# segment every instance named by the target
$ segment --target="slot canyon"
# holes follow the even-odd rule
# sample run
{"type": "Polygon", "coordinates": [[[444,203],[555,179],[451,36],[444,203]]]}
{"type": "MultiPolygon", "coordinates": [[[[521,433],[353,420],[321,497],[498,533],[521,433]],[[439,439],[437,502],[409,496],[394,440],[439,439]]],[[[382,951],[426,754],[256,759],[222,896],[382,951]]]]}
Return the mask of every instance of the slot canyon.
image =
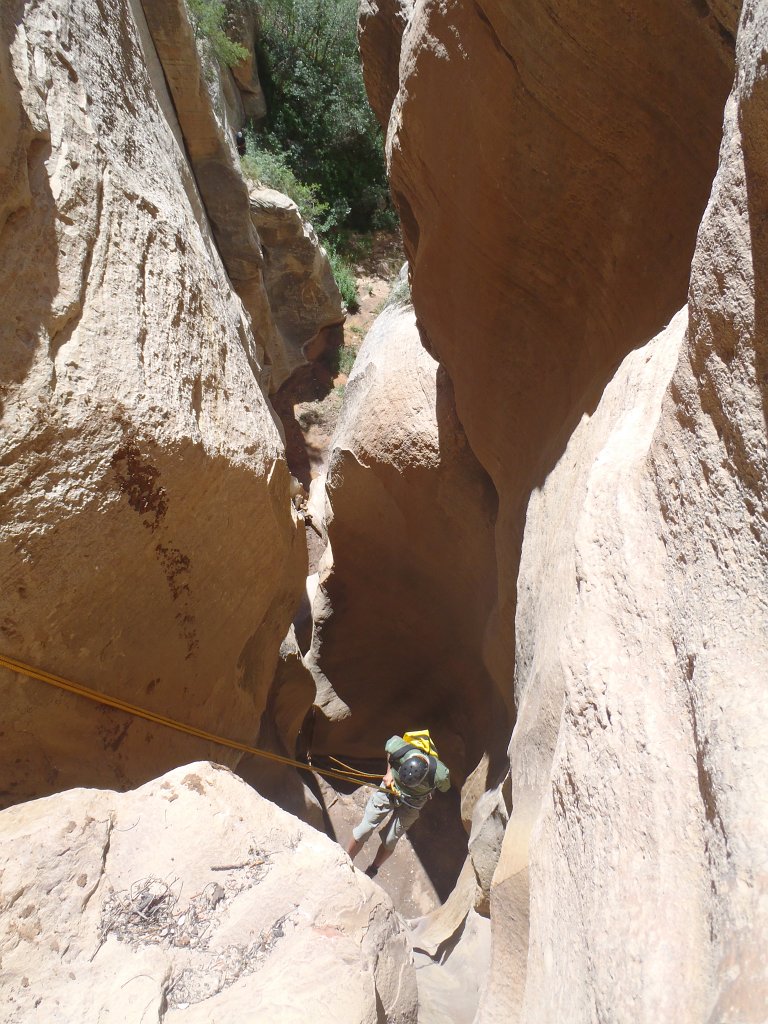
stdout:
{"type": "Polygon", "coordinates": [[[386,237],[388,268],[371,274],[360,328],[334,276],[332,252],[292,198],[246,174],[241,129],[264,118],[272,98],[259,79],[268,0],[4,0],[0,9],[0,747],[0,1019],[8,1024],[247,1024],[766,1024],[768,1013],[768,326],[761,321],[768,242],[768,1],[742,0],[359,0],[356,28],[366,94],[381,133],[396,228],[386,237]],[[451,775],[375,878],[365,876],[378,841],[353,863],[345,849],[385,766],[385,741],[427,727],[451,775]],[[214,59],[200,10],[224,14],[237,61],[214,59]],[[338,359],[354,336],[354,365],[339,378],[338,359]]]}

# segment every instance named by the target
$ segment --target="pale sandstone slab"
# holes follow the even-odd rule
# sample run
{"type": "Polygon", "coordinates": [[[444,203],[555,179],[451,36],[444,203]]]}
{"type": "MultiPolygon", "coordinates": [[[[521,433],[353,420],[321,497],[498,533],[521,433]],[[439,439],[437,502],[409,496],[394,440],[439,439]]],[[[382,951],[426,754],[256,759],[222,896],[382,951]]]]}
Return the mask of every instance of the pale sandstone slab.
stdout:
{"type": "Polygon", "coordinates": [[[338,845],[265,800],[225,769],[207,762],[180,768],[130,794],[75,790],[0,813],[2,841],[0,948],[3,961],[3,1020],[10,1024],[121,1021],[208,1021],[264,1014],[277,1024],[336,1020],[344,1024],[376,1024],[382,1013],[394,1024],[416,1024],[416,984],[407,932],[382,890],[354,869],[338,845]],[[149,879],[155,893],[163,893],[162,879],[179,901],[167,905],[142,904],[144,917],[128,914],[149,879]]]}

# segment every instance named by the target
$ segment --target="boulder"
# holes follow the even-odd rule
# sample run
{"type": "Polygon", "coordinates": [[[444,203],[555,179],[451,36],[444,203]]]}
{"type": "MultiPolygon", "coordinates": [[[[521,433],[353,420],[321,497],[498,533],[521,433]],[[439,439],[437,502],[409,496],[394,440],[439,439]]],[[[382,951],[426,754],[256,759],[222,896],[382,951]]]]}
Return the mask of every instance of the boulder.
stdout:
{"type": "Polygon", "coordinates": [[[253,186],[249,190],[250,217],[260,239],[264,264],[264,280],[273,318],[286,345],[290,359],[298,366],[320,354],[324,346],[319,336],[329,328],[344,322],[342,301],[326,252],[322,247],[311,224],[303,219],[295,202],[287,196],[270,188],[253,186]]]}
{"type": "MultiPolygon", "coordinates": [[[[185,144],[139,4],[118,0],[107,16],[91,2],[25,4],[15,0],[2,8],[0,101],[5,128],[0,145],[0,291],[3,296],[0,355],[3,472],[0,556],[1,652],[197,727],[252,743],[267,700],[280,645],[303,587],[306,549],[292,508],[282,442],[260,382],[252,324],[232,288],[185,152],[185,144]]],[[[0,674],[3,707],[1,752],[4,804],[76,785],[131,786],[198,755],[237,758],[231,752],[103,708],[3,670],[0,674]]]]}
{"type": "Polygon", "coordinates": [[[0,816],[2,847],[0,870],[0,952],[3,964],[4,1020],[11,1024],[53,1021],[141,1023],[149,1017],[169,1023],[254,1018],[298,1024],[308,1019],[329,1024],[358,1024],[383,1019],[411,1024],[417,1020],[416,983],[407,931],[382,890],[355,869],[337,844],[267,801],[221,766],[203,762],[181,767],[131,793],[74,790],[4,811],[0,816]]]}

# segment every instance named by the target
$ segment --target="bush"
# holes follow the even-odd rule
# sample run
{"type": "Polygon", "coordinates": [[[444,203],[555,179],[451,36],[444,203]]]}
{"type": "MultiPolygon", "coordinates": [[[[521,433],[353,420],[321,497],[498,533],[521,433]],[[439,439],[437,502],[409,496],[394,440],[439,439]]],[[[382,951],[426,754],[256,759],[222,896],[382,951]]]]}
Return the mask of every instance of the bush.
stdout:
{"type": "Polygon", "coordinates": [[[348,377],[351,373],[359,350],[351,346],[343,345],[339,351],[339,371],[348,377]]]}
{"type": "Polygon", "coordinates": [[[332,271],[346,308],[351,314],[356,312],[360,309],[357,293],[356,279],[352,270],[346,261],[333,246],[330,242],[326,242],[325,246],[332,271]]]}
{"type": "Polygon", "coordinates": [[[248,51],[241,45],[228,37],[223,26],[228,13],[222,0],[187,0],[192,23],[197,39],[203,38],[208,41],[216,58],[229,67],[248,58],[248,51]]]}
{"type": "Polygon", "coordinates": [[[318,199],[318,190],[316,186],[306,184],[298,179],[289,164],[284,153],[260,146],[253,130],[249,128],[246,132],[246,154],[241,161],[243,173],[253,181],[289,196],[297,205],[304,219],[310,221],[319,233],[323,233],[326,229],[327,206],[318,199]]]}
{"type": "Polygon", "coordinates": [[[246,133],[246,155],[241,158],[242,172],[254,182],[276,190],[288,196],[295,202],[303,218],[311,222],[324,244],[334,277],[348,311],[354,314],[359,308],[356,281],[353,271],[345,259],[325,236],[328,228],[327,207],[317,199],[317,186],[303,184],[298,179],[288,164],[285,155],[280,152],[259,148],[255,134],[249,129],[246,133]]]}
{"type": "Polygon", "coordinates": [[[337,378],[341,373],[347,377],[351,374],[359,349],[360,348],[343,344],[331,352],[326,360],[326,364],[333,378],[337,378]]]}
{"type": "Polygon", "coordinates": [[[259,45],[259,69],[269,111],[264,128],[265,148],[281,151],[299,180],[316,183],[320,200],[327,206],[328,231],[343,225],[367,228],[391,210],[380,130],[367,101],[359,59],[356,34],[357,0],[262,0],[259,45]]]}

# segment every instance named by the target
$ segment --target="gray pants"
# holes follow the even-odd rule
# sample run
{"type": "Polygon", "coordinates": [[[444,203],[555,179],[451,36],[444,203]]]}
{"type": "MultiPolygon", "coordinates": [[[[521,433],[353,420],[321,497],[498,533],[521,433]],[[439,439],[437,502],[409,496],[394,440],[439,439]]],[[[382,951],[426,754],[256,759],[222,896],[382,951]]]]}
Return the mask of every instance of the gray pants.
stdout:
{"type": "Polygon", "coordinates": [[[383,787],[372,794],[367,803],[362,820],[352,831],[355,840],[365,842],[384,821],[391,812],[391,821],[382,836],[382,844],[386,849],[391,851],[402,836],[419,817],[420,809],[401,804],[383,787]]]}

